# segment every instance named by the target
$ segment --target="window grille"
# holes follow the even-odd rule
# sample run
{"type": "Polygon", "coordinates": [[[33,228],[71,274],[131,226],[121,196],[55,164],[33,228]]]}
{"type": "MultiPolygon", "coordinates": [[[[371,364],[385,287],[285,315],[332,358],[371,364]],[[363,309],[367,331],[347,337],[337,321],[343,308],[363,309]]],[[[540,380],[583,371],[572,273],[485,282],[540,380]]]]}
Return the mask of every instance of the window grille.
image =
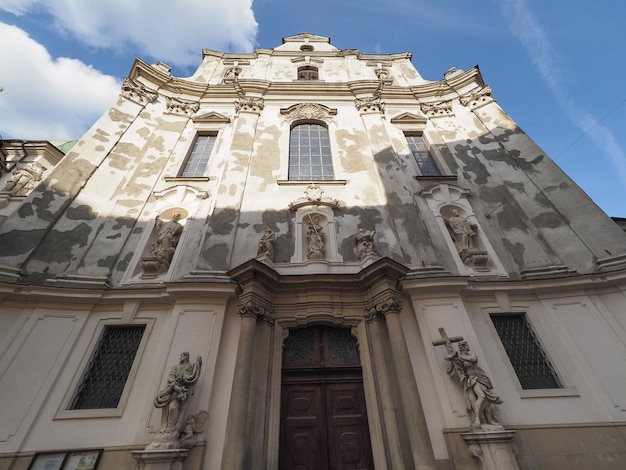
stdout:
{"type": "Polygon", "coordinates": [[[217,135],[199,135],[195,140],[190,154],[180,175],[182,177],[202,177],[205,171],[216,140],[217,135]]]}
{"type": "Polygon", "coordinates": [[[563,388],[554,369],[542,348],[539,341],[523,313],[517,314],[492,314],[491,318],[497,332],[523,389],[540,389],[563,388]]]}
{"type": "Polygon", "coordinates": [[[334,180],[330,148],[330,142],[327,128],[322,125],[314,123],[305,123],[293,127],[290,136],[289,163],[289,180],[304,181],[334,180]]]}
{"type": "Polygon", "coordinates": [[[96,349],[84,375],[81,383],[71,404],[70,409],[74,410],[85,409],[104,409],[117,407],[123,391],[145,329],[145,325],[125,325],[121,326],[106,326],[96,349]]]}
{"type": "Polygon", "coordinates": [[[407,142],[418,166],[422,176],[441,176],[441,172],[436,163],[431,153],[422,136],[416,135],[406,135],[407,142]]]}

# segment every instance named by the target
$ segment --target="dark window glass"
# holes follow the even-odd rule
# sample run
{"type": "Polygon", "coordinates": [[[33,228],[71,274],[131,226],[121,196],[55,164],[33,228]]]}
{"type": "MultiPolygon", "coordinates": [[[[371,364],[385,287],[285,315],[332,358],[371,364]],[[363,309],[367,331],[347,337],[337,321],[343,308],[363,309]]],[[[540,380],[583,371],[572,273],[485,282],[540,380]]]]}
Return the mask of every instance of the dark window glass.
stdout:
{"type": "Polygon", "coordinates": [[[304,66],[298,68],[298,80],[318,80],[318,69],[314,67],[310,66],[304,66]]]}
{"type": "Polygon", "coordinates": [[[216,140],[216,135],[199,135],[194,142],[191,152],[180,175],[182,177],[202,177],[206,169],[213,148],[216,140]]]}
{"type": "Polygon", "coordinates": [[[418,165],[422,176],[440,176],[441,172],[437,166],[435,161],[426,144],[422,136],[416,135],[405,135],[410,149],[418,165]]]}
{"type": "Polygon", "coordinates": [[[562,388],[560,381],[549,360],[545,354],[535,334],[523,313],[517,314],[492,314],[491,318],[497,332],[523,389],[541,389],[562,388]]]}
{"type": "Polygon", "coordinates": [[[310,180],[330,180],[334,179],[328,134],[328,130],[324,126],[314,123],[307,123],[298,125],[292,128],[290,138],[289,173],[289,180],[305,181],[310,180]]]}
{"type": "Polygon", "coordinates": [[[124,325],[122,326],[106,326],[96,349],[84,375],[81,383],[71,404],[70,409],[74,410],[81,409],[104,409],[117,407],[142,338],[146,325],[124,325]]]}

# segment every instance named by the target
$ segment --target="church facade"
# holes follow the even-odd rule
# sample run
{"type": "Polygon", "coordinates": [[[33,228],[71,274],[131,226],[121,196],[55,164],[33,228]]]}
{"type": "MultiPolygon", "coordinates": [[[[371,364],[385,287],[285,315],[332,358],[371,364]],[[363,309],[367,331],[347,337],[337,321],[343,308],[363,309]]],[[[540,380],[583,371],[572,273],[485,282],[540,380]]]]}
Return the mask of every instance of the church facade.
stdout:
{"type": "Polygon", "coordinates": [[[482,468],[617,469],[626,466],[626,233],[550,160],[498,105],[478,69],[448,71],[440,81],[425,80],[414,67],[409,53],[385,55],[338,49],[325,37],[305,33],[284,38],[280,46],[243,55],[204,50],[200,66],[191,78],[175,78],[166,64],[135,61],[117,100],[59,163],[20,193],[0,227],[0,469],[7,469],[477,469],[482,468]]]}

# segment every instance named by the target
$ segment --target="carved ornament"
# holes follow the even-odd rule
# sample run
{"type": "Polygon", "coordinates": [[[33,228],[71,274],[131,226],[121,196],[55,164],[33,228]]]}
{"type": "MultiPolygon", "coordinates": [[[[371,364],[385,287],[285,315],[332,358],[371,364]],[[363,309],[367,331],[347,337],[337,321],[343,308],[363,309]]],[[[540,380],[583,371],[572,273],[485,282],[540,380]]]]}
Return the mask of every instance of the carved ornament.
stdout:
{"type": "Polygon", "coordinates": [[[287,108],[283,108],[280,112],[291,120],[311,120],[309,119],[328,120],[332,116],[337,114],[337,110],[317,103],[300,103],[287,108]]]}
{"type": "Polygon", "coordinates": [[[376,96],[372,97],[364,98],[359,98],[355,99],[355,105],[358,110],[362,113],[370,113],[377,112],[381,114],[385,114],[385,103],[381,100],[380,96],[376,96]]]}
{"type": "Polygon", "coordinates": [[[273,317],[273,313],[268,307],[260,305],[253,300],[248,300],[239,308],[239,313],[242,318],[247,317],[252,317],[263,320],[270,324],[272,324],[274,320],[273,317]]]}
{"type": "Polygon", "coordinates": [[[368,321],[370,321],[377,318],[381,318],[391,313],[400,313],[402,309],[401,303],[392,295],[388,295],[383,299],[371,304],[365,308],[365,315],[368,321]]]}
{"type": "Polygon", "coordinates": [[[493,101],[492,92],[491,88],[487,86],[480,89],[470,92],[463,95],[459,98],[461,104],[468,107],[472,109],[476,108],[493,101]]]}
{"type": "Polygon", "coordinates": [[[332,207],[339,207],[339,203],[337,200],[323,196],[324,192],[322,188],[316,183],[311,183],[304,190],[305,197],[292,202],[288,206],[289,210],[295,210],[301,207],[313,204],[320,205],[324,205],[332,207]]]}
{"type": "Polygon", "coordinates": [[[259,114],[264,107],[264,99],[259,97],[249,97],[241,96],[240,99],[235,101],[234,105],[236,113],[247,112],[259,114]]]}
{"type": "Polygon", "coordinates": [[[123,81],[121,88],[121,95],[125,98],[138,104],[143,105],[150,103],[156,99],[158,95],[156,92],[148,89],[144,86],[127,77],[123,81]]]}
{"type": "Polygon", "coordinates": [[[421,103],[420,106],[421,110],[426,116],[430,117],[434,117],[453,116],[452,105],[450,100],[447,101],[444,101],[432,103],[421,103]]]}
{"type": "Polygon", "coordinates": [[[168,113],[181,115],[186,116],[190,116],[197,112],[199,108],[199,103],[195,102],[189,102],[185,101],[172,97],[166,97],[166,110],[168,113]]]}

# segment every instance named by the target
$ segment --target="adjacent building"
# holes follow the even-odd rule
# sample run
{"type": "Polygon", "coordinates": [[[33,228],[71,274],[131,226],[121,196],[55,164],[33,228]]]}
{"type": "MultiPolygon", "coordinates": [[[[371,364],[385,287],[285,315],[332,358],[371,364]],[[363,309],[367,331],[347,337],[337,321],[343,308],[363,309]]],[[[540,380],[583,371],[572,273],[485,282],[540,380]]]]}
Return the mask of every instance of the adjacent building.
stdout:
{"type": "Polygon", "coordinates": [[[484,459],[490,449],[521,469],[618,469],[626,464],[626,235],[501,109],[477,68],[448,71],[442,80],[425,80],[411,63],[411,54],[364,54],[357,49],[339,50],[325,37],[305,33],[284,38],[282,45],[241,55],[204,49],[199,69],[189,78],[172,77],[169,66],[135,61],[117,100],[58,163],[44,164],[36,183],[16,194],[4,186],[11,208],[0,228],[0,468],[7,469],[385,469],[498,469],[484,459]],[[161,464],[149,459],[158,453],[177,455],[161,464]]]}

